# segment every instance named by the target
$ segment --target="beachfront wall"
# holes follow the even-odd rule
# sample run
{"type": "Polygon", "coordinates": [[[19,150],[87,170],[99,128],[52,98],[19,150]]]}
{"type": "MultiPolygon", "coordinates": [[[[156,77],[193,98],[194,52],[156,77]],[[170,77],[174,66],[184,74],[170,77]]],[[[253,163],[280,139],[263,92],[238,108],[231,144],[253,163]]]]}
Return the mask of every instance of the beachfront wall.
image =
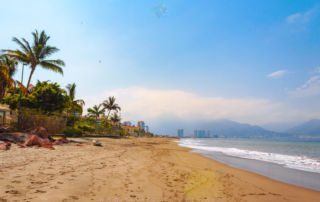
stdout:
{"type": "Polygon", "coordinates": [[[66,128],[67,118],[61,115],[47,115],[37,111],[29,109],[21,109],[18,116],[17,128],[22,131],[25,131],[37,128],[38,127],[43,127],[47,129],[50,134],[60,134],[66,128]]]}
{"type": "Polygon", "coordinates": [[[9,107],[8,105],[0,104],[0,126],[8,126],[13,124],[17,121],[17,117],[15,111],[12,111],[9,107]]]}

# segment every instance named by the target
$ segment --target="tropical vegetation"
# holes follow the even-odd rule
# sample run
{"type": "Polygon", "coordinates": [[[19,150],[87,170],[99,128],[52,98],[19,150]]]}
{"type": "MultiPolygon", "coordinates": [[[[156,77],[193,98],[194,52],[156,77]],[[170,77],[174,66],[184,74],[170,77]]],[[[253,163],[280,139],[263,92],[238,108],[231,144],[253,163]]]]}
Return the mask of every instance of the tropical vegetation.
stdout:
{"type": "Polygon", "coordinates": [[[97,119],[101,118],[99,117],[105,114],[105,108],[102,107],[102,104],[98,104],[100,105],[95,105],[91,108],[88,108],[88,115],[92,117],[95,117],[97,119]]]}
{"type": "Polygon", "coordinates": [[[64,89],[58,83],[50,81],[38,81],[32,84],[32,80],[34,73],[39,67],[45,69],[61,74],[63,74],[64,61],[60,59],[51,59],[51,56],[60,50],[56,47],[48,44],[50,37],[43,31],[39,32],[36,30],[32,35],[32,41],[28,41],[24,38],[19,39],[15,37],[11,40],[18,45],[18,49],[10,49],[2,50],[2,54],[0,54],[0,102],[8,105],[18,116],[16,128],[20,130],[28,129],[37,126],[44,126],[44,124],[55,132],[59,131],[69,136],[90,135],[90,134],[99,135],[124,135],[126,134],[120,123],[121,119],[120,113],[121,107],[116,102],[116,98],[112,96],[109,97],[103,102],[87,109],[87,116],[82,116],[84,109],[85,102],[81,99],[77,99],[76,92],[77,85],[73,83],[68,84],[64,89]],[[21,81],[15,80],[14,76],[19,65],[30,67],[30,73],[26,85],[23,84],[23,70],[21,81]]]}
{"type": "Polygon", "coordinates": [[[7,90],[13,87],[14,87],[15,83],[13,76],[15,74],[17,66],[17,63],[15,59],[13,59],[6,55],[1,55],[0,58],[0,101],[5,95],[7,90]]]}
{"type": "Polygon", "coordinates": [[[37,30],[34,32],[32,32],[33,40],[32,45],[24,38],[19,39],[14,36],[12,40],[20,47],[20,49],[12,50],[8,49],[4,51],[6,56],[10,57],[23,64],[27,64],[31,69],[26,88],[29,88],[31,81],[33,75],[35,71],[39,66],[45,69],[53,71],[58,73],[63,74],[63,69],[62,67],[66,65],[63,60],[57,59],[48,59],[51,55],[59,51],[59,49],[53,46],[48,45],[48,40],[51,38],[44,32],[46,31],[41,31],[40,34],[37,30]]]}
{"type": "Polygon", "coordinates": [[[105,110],[107,110],[108,111],[107,116],[108,119],[110,114],[113,111],[117,112],[120,111],[121,111],[121,110],[120,106],[116,103],[116,101],[115,97],[111,96],[112,97],[108,97],[108,99],[103,102],[102,105],[104,106],[105,110]]]}

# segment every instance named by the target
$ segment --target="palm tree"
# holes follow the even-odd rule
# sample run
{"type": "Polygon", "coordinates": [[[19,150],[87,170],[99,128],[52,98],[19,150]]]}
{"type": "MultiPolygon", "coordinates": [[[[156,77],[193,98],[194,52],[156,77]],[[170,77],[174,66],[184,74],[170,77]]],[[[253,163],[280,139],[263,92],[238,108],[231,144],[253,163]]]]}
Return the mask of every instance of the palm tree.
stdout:
{"type": "Polygon", "coordinates": [[[76,89],[76,84],[74,83],[70,84],[69,83],[66,87],[67,91],[67,95],[69,98],[69,109],[71,113],[79,112],[81,115],[83,111],[83,107],[85,104],[84,100],[81,99],[77,100],[75,99],[76,89]]]}
{"type": "Polygon", "coordinates": [[[103,108],[101,104],[100,105],[96,106],[98,105],[93,106],[93,108],[91,108],[87,109],[89,117],[90,116],[92,116],[96,118],[97,119],[101,116],[99,115],[103,115],[105,113],[105,109],[103,108]]]}
{"type": "Polygon", "coordinates": [[[109,118],[109,116],[111,112],[111,111],[115,111],[116,112],[121,111],[121,109],[119,105],[114,102],[116,101],[115,97],[111,96],[113,97],[109,97],[107,101],[106,99],[102,104],[106,110],[108,110],[107,118],[109,118]]]}
{"type": "Polygon", "coordinates": [[[30,84],[33,75],[37,67],[40,66],[45,69],[47,69],[58,73],[63,74],[63,70],[62,68],[66,64],[61,60],[57,59],[57,60],[48,59],[48,57],[55,53],[59,51],[59,49],[53,46],[48,45],[47,43],[50,38],[43,30],[40,34],[37,30],[34,32],[32,32],[33,38],[33,43],[31,47],[30,44],[24,37],[20,40],[14,36],[13,41],[20,46],[20,49],[12,50],[3,50],[7,55],[15,59],[19,62],[29,65],[31,69],[28,81],[26,87],[28,88],[30,84]]]}
{"type": "Polygon", "coordinates": [[[14,86],[15,84],[15,82],[13,78],[12,77],[15,73],[16,71],[17,61],[5,55],[1,55],[0,58],[0,101],[4,96],[5,94],[7,89],[14,86]]]}
{"type": "Polygon", "coordinates": [[[115,124],[119,123],[121,121],[121,117],[117,114],[119,113],[113,113],[111,117],[110,118],[111,121],[115,124]]]}

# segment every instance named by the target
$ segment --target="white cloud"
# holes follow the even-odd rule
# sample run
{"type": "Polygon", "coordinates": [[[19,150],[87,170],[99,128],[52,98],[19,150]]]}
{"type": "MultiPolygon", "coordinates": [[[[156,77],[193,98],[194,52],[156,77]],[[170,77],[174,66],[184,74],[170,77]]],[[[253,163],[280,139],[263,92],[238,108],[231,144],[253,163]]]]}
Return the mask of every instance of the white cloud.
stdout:
{"type": "Polygon", "coordinates": [[[305,97],[319,95],[320,93],[320,75],[315,75],[310,78],[301,86],[295,89],[294,91],[290,92],[290,94],[299,97],[305,97]]]}
{"type": "MultiPolygon", "coordinates": [[[[99,104],[109,96],[115,96],[122,109],[121,115],[124,120],[129,120],[134,122],[140,120],[144,120],[151,128],[155,128],[158,124],[166,120],[170,120],[170,124],[174,125],[181,121],[187,121],[191,122],[198,121],[209,121],[217,119],[228,119],[245,123],[262,125],[263,124],[304,121],[320,116],[319,106],[318,102],[311,104],[303,104],[306,100],[291,98],[284,102],[280,102],[256,98],[231,98],[212,96],[200,96],[193,93],[181,90],[175,90],[153,89],[142,87],[131,87],[106,91],[97,95],[89,97],[85,97],[86,107],[91,107],[96,104],[99,104]]],[[[306,88],[316,80],[320,83],[320,76],[316,79],[312,79],[300,89],[306,88]]]]}
{"type": "Polygon", "coordinates": [[[155,120],[161,117],[173,117],[184,120],[201,120],[224,119],[231,119],[246,122],[258,122],[267,119],[269,121],[273,119],[269,112],[272,111],[276,111],[277,104],[264,99],[252,99],[213,97],[198,96],[198,95],[192,93],[180,90],[166,90],[152,89],[137,87],[133,87],[131,88],[119,89],[103,93],[99,96],[89,97],[85,99],[87,107],[90,107],[101,102],[109,96],[115,96],[122,108],[122,116],[128,120],[137,120],[141,119],[146,120],[155,120]]]}
{"type": "Polygon", "coordinates": [[[315,8],[311,8],[311,9],[304,12],[300,12],[294,13],[288,16],[287,15],[286,22],[290,24],[300,23],[305,24],[303,23],[308,23],[311,19],[316,13],[317,9],[318,11],[317,7],[313,7],[315,8]]]}
{"type": "Polygon", "coordinates": [[[279,71],[275,71],[271,73],[268,75],[267,76],[268,78],[275,79],[281,78],[287,74],[289,72],[286,70],[277,70],[279,71]]]}

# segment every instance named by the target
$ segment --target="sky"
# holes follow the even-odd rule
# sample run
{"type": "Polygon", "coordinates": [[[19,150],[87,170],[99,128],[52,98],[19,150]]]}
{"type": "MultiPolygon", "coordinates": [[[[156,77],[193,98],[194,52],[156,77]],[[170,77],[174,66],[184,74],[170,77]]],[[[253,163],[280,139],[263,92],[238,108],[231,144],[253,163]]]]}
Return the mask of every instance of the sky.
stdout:
{"type": "MultiPolygon", "coordinates": [[[[274,130],[283,130],[301,122],[320,117],[320,1],[308,0],[241,0],[201,0],[197,1],[189,0],[62,0],[35,0],[29,1],[19,0],[1,1],[0,22],[2,26],[0,37],[1,49],[14,49],[18,46],[11,41],[12,37],[23,37],[31,41],[31,32],[35,30],[45,30],[50,37],[49,44],[59,48],[60,52],[51,57],[65,60],[64,76],[38,68],[32,80],[33,84],[38,80],[48,80],[60,83],[62,87],[74,82],[77,84],[77,97],[86,100],[86,108],[100,103],[109,96],[115,96],[122,109],[121,113],[123,120],[137,121],[144,120],[155,133],[162,126],[161,121],[165,119],[194,121],[203,120],[229,119],[245,123],[256,124],[274,130]]],[[[21,66],[15,77],[20,80],[21,76],[21,66]]],[[[25,76],[30,72],[26,69],[25,76]]]]}

